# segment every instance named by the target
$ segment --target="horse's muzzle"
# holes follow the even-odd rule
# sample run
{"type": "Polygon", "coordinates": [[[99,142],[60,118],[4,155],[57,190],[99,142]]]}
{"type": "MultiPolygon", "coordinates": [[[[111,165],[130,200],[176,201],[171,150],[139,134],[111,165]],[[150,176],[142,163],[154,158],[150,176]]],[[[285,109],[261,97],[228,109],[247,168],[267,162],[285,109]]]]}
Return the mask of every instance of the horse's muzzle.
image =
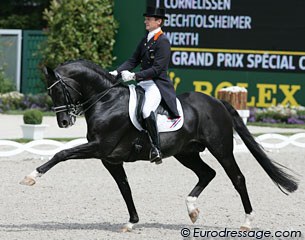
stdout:
{"type": "Polygon", "coordinates": [[[71,115],[67,115],[65,114],[64,116],[60,115],[62,116],[57,115],[57,119],[58,125],[60,128],[67,128],[73,125],[74,125],[76,118],[76,117],[71,115]]]}

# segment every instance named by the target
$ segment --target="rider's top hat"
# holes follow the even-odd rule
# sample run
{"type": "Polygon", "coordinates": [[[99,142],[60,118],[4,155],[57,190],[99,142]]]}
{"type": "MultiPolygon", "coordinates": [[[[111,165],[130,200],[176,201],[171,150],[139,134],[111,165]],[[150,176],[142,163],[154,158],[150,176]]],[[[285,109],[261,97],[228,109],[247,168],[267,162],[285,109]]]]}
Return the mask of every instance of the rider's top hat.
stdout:
{"type": "Polygon", "coordinates": [[[148,17],[153,17],[165,19],[169,19],[165,16],[166,12],[164,8],[157,8],[152,6],[148,6],[146,10],[146,11],[147,12],[142,15],[148,17]]]}

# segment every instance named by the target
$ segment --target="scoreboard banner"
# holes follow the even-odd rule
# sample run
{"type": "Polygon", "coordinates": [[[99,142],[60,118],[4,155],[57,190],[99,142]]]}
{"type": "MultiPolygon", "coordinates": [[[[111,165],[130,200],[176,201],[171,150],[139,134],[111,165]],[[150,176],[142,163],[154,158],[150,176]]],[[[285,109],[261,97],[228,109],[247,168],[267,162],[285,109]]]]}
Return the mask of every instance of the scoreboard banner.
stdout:
{"type": "Polygon", "coordinates": [[[163,29],[170,40],[172,47],[171,61],[170,66],[174,68],[212,69],[222,70],[284,72],[294,72],[305,73],[305,1],[301,0],[293,0],[289,1],[279,0],[169,0],[157,0],[155,4],[166,8],[168,18],[165,22],[163,29]]]}
{"type": "Polygon", "coordinates": [[[248,107],[254,106],[263,108],[278,104],[295,106],[300,105],[305,106],[305,4],[305,0],[220,0],[149,0],[145,1],[133,0],[124,1],[115,0],[115,16],[120,24],[115,46],[114,54],[117,58],[114,68],[122,63],[131,56],[139,41],[145,34],[145,29],[143,15],[148,4],[166,8],[168,19],[164,22],[163,30],[171,42],[172,50],[170,66],[168,74],[174,84],[177,94],[189,91],[196,91],[217,97],[218,91],[225,87],[236,86],[245,87],[248,91],[248,107]]]}

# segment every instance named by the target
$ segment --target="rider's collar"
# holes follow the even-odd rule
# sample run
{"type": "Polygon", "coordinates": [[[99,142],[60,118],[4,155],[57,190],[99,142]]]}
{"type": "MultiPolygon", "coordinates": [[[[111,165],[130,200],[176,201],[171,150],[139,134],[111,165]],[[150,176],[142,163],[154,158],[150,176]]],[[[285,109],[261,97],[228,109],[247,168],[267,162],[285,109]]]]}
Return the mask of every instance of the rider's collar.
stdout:
{"type": "MultiPolygon", "coordinates": [[[[160,27],[148,33],[147,38],[147,42],[151,40],[151,38],[155,36],[156,33],[156,36],[159,32],[163,32],[162,31],[160,27]]],[[[156,40],[155,38],[154,40],[156,40]]]]}

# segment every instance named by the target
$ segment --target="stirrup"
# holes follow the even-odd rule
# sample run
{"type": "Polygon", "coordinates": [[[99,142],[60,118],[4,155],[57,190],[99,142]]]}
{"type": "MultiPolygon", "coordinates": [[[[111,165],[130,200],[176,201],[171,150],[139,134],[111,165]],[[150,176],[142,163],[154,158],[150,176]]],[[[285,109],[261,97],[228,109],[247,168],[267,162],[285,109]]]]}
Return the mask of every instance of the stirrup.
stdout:
{"type": "Polygon", "coordinates": [[[154,146],[151,148],[150,155],[150,162],[152,163],[161,164],[162,162],[162,155],[159,149],[154,146]]]}

